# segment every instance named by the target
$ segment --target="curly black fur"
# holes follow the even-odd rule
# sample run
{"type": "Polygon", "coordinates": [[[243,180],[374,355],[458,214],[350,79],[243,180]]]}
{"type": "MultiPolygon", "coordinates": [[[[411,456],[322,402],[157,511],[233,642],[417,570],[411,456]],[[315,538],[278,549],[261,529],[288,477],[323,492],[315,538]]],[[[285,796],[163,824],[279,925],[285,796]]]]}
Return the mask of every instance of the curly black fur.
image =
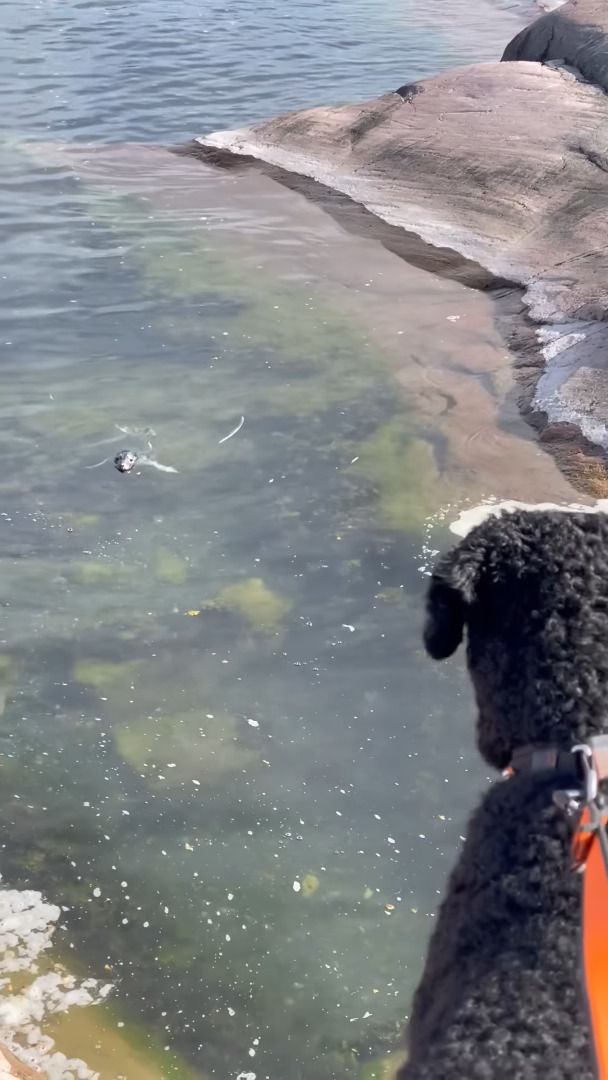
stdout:
{"type": "MultiPolygon", "coordinates": [[[[594,1080],[590,1033],[580,979],[580,927],[581,877],[568,871],[572,824],[552,801],[553,792],[568,785],[563,776],[550,772],[521,775],[491,788],[472,817],[461,857],[451,876],[416,995],[408,1029],[409,1059],[398,1075],[405,1080],[594,1080]]],[[[478,706],[477,743],[488,764],[503,769],[516,749],[530,743],[552,743],[566,749],[608,727],[608,517],[598,514],[523,511],[488,519],[438,562],[430,583],[424,639],[429,654],[438,660],[453,654],[467,632],[467,660],[478,706]]]]}

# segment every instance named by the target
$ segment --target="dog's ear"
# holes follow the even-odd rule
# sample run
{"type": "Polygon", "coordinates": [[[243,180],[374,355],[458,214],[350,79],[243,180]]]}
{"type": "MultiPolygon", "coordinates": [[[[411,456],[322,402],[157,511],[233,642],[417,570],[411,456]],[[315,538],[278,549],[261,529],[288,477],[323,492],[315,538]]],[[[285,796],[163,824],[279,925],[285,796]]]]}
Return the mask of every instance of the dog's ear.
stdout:
{"type": "Polygon", "coordinates": [[[448,658],[456,651],[462,640],[467,617],[467,608],[473,601],[484,553],[478,548],[471,549],[465,540],[440,559],[433,572],[426,600],[426,616],[423,637],[426,650],[433,659],[439,660],[448,658]]]}
{"type": "Polygon", "coordinates": [[[462,641],[464,626],[464,604],[458,591],[433,575],[427,595],[426,606],[426,616],[423,637],[425,647],[429,655],[436,660],[446,659],[454,653],[462,641]]]}

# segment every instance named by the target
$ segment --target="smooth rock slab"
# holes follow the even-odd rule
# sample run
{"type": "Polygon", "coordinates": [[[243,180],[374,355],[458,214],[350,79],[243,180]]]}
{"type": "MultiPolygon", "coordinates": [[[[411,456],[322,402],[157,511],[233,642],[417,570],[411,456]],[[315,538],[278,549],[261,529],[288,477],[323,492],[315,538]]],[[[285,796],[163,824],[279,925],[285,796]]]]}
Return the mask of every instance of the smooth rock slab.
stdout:
{"type": "Polygon", "coordinates": [[[530,298],[540,317],[601,318],[608,313],[606,286],[608,227],[608,174],[593,161],[608,147],[608,102],[602,91],[579,81],[568,72],[534,64],[481,64],[456,70],[358,105],[321,108],[290,113],[238,131],[217,132],[197,141],[254,157],[337,188],[392,224],[416,231],[430,244],[451,247],[497,274],[530,287],[530,298]]]}
{"type": "MultiPolygon", "coordinates": [[[[608,99],[602,91],[561,67],[522,62],[474,65],[460,68],[360,104],[297,111],[240,130],[216,132],[196,140],[200,144],[250,156],[293,173],[317,180],[349,196],[392,225],[412,231],[434,246],[451,248],[501,277],[523,285],[532,319],[555,326],[545,343],[549,366],[560,355],[559,377],[536,402],[554,420],[573,420],[585,430],[580,386],[569,411],[567,381],[581,366],[604,369],[608,355],[608,328],[595,321],[608,319],[608,99]],[[559,389],[559,407],[553,416],[553,396],[559,389]]],[[[586,431],[608,435],[608,377],[606,381],[605,425],[598,406],[586,431]]]]}

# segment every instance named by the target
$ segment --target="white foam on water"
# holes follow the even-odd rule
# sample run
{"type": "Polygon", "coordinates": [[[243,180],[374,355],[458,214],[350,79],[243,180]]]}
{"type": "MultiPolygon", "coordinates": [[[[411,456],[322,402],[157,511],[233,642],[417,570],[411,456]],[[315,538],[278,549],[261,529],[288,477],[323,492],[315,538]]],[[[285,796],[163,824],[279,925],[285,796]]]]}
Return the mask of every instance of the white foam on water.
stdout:
{"type": "Polygon", "coordinates": [[[93,979],[78,980],[58,964],[41,975],[38,966],[39,956],[51,947],[53,933],[61,913],[59,906],[45,902],[41,893],[31,890],[4,889],[0,887],[0,1039],[16,1057],[35,1068],[41,1069],[48,1080],[98,1080],[98,1075],[79,1059],[70,1059],[55,1049],[53,1039],[42,1033],[41,1024],[52,1014],[65,1012],[75,1006],[97,1004],[106,998],[113,987],[93,979]],[[11,991],[11,976],[18,972],[29,972],[35,977],[19,994],[11,991]]]}
{"type": "Polygon", "coordinates": [[[560,504],[548,502],[536,503],[527,503],[514,500],[501,501],[489,499],[480,504],[461,510],[457,517],[449,523],[450,531],[460,537],[464,537],[475,527],[490,517],[518,510],[525,510],[600,513],[608,513],[608,499],[598,500],[592,504],[582,504],[574,503],[560,504]]]}
{"type": "MultiPolygon", "coordinates": [[[[576,425],[588,441],[608,449],[608,377],[605,370],[604,359],[608,345],[608,328],[604,322],[566,322],[556,322],[540,327],[536,332],[545,366],[536,386],[533,405],[537,410],[545,412],[550,422],[564,422],[576,425]]],[[[541,311],[537,304],[529,309],[533,318],[554,317],[541,311]]],[[[542,296],[542,282],[535,285],[538,300],[542,296]]]]}

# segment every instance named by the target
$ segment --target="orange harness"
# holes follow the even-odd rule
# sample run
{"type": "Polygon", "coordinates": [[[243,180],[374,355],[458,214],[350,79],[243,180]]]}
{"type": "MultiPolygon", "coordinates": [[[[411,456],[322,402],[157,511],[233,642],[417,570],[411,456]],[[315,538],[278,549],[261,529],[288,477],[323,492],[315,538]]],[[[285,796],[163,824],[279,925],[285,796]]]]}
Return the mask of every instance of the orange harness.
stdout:
{"type": "Polygon", "coordinates": [[[583,873],[582,930],[582,952],[583,980],[589,1013],[595,1053],[598,1080],[608,1080],[608,837],[606,831],[608,809],[599,789],[600,781],[608,779],[608,736],[596,736],[572,750],[580,756],[585,786],[583,800],[572,844],[573,869],[583,873]]]}
{"type": "Polygon", "coordinates": [[[512,765],[502,774],[512,778],[522,767],[532,771],[564,768],[582,780],[582,789],[555,793],[554,801],[570,815],[576,814],[578,818],[572,841],[572,870],[583,873],[581,933],[583,986],[589,1014],[595,1058],[597,1080],[608,1080],[608,835],[606,829],[608,822],[608,805],[600,791],[600,782],[608,779],[608,735],[600,735],[574,747],[569,753],[553,747],[524,747],[514,755],[512,765]],[[518,767],[518,756],[522,764],[518,767]]]}

